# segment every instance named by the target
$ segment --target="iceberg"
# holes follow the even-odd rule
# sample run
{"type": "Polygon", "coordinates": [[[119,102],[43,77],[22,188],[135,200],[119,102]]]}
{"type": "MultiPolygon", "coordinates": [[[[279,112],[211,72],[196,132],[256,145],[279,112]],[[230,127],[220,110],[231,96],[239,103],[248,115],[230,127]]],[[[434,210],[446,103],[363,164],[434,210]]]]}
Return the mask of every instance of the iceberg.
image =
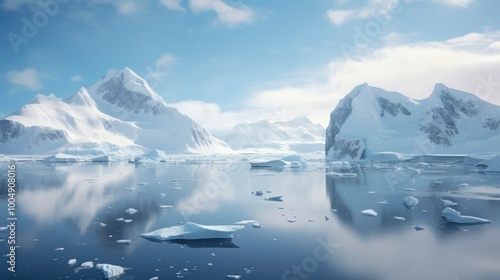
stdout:
{"type": "Polygon", "coordinates": [[[491,221],[486,219],[470,216],[464,216],[460,214],[462,213],[450,207],[446,207],[442,212],[442,217],[446,219],[448,223],[467,224],[482,224],[491,223],[491,221]]]}
{"type": "Polygon", "coordinates": [[[140,234],[141,237],[148,239],[161,241],[174,240],[185,240],[208,239],[228,239],[233,238],[233,234],[235,231],[243,229],[245,227],[242,225],[203,225],[195,223],[189,222],[185,224],[178,226],[167,227],[150,232],[146,233],[140,234]]]}
{"type": "Polygon", "coordinates": [[[419,202],[420,201],[416,198],[412,196],[405,196],[403,199],[403,203],[408,209],[412,209],[412,208],[416,207],[416,206],[419,202]]]}
{"type": "Polygon", "coordinates": [[[365,210],[361,211],[362,214],[366,216],[376,217],[377,215],[377,214],[374,210],[370,209],[365,210]]]}
{"type": "Polygon", "coordinates": [[[271,159],[267,158],[257,159],[253,161],[249,161],[252,168],[270,168],[281,169],[286,167],[293,168],[303,168],[307,166],[306,160],[302,157],[298,155],[290,155],[284,157],[280,159],[271,159]]]}
{"type": "Polygon", "coordinates": [[[137,210],[133,208],[129,208],[125,210],[125,212],[131,215],[135,214],[138,210],[137,210]]]}
{"type": "Polygon", "coordinates": [[[101,270],[103,273],[105,278],[107,279],[111,279],[119,276],[124,273],[124,268],[120,266],[108,264],[97,264],[96,267],[96,269],[101,270]]]}

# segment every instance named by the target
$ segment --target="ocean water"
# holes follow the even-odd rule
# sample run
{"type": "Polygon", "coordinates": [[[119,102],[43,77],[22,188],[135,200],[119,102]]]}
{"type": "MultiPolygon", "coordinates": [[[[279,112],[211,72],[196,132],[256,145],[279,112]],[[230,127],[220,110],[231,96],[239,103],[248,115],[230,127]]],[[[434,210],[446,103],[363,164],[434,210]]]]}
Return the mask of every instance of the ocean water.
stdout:
{"type": "MultiPolygon", "coordinates": [[[[169,162],[158,164],[104,163],[52,164],[37,162],[18,162],[16,168],[16,262],[15,273],[8,271],[9,229],[0,230],[0,253],[4,260],[0,268],[0,279],[105,279],[103,273],[95,268],[85,269],[79,266],[85,261],[123,266],[126,272],[117,279],[228,279],[226,275],[240,275],[242,279],[362,279],[385,280],[420,279],[463,280],[500,279],[500,174],[479,172],[473,168],[449,163],[326,164],[320,155],[307,154],[307,168],[251,169],[247,159],[253,155],[234,157],[216,157],[175,156],[169,162]],[[256,228],[250,224],[235,233],[233,239],[165,242],[155,242],[139,237],[142,233],[191,221],[201,224],[229,225],[241,220],[258,220],[262,227],[256,228]],[[444,207],[443,198],[459,204],[452,207],[463,214],[489,219],[493,223],[477,225],[461,225],[448,223],[440,216],[444,207]],[[418,198],[419,202],[412,210],[404,206],[403,199],[406,195],[418,198]],[[375,217],[363,215],[361,211],[371,209],[377,213],[375,217]],[[118,245],[116,240],[131,239],[130,245],[118,245]],[[124,211],[130,207],[138,212],[130,215],[124,211]],[[282,201],[266,200],[281,195],[282,201]],[[76,264],[68,265],[69,259],[76,259],[76,264]]],[[[7,193],[7,163],[0,163],[0,227],[8,224],[7,193]]]]}

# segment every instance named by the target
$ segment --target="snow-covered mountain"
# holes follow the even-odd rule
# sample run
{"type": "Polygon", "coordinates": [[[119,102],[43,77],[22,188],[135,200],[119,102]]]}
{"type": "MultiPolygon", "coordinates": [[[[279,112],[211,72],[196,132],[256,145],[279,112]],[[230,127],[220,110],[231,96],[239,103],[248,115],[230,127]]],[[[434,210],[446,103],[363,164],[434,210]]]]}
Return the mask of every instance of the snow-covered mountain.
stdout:
{"type": "Polygon", "coordinates": [[[206,152],[210,153],[230,151],[229,145],[214,137],[206,130],[187,116],[181,114],[174,108],[168,107],[163,99],[149,87],[146,81],[129,69],[109,70],[101,80],[87,90],[83,87],[67,99],[58,98],[52,94],[47,96],[39,94],[30,102],[0,121],[0,154],[56,154],[62,152],[66,154],[104,156],[108,154],[119,157],[130,157],[155,149],[171,153],[195,152],[206,152]]]}
{"type": "Polygon", "coordinates": [[[287,121],[280,121],[272,122],[265,120],[253,123],[242,123],[237,125],[227,134],[222,139],[231,146],[231,148],[239,150],[267,150],[288,151],[303,152],[320,151],[323,149],[325,140],[324,133],[324,129],[321,125],[312,123],[307,117],[300,117],[287,121]]]}
{"type": "Polygon", "coordinates": [[[442,84],[437,84],[429,98],[422,100],[413,100],[397,92],[391,92],[364,84],[356,87],[342,99],[330,115],[330,122],[326,132],[325,154],[328,160],[346,159],[351,160],[368,159],[385,152],[391,152],[409,154],[464,154],[500,152],[500,107],[484,101],[469,93],[449,88],[442,84]]]}

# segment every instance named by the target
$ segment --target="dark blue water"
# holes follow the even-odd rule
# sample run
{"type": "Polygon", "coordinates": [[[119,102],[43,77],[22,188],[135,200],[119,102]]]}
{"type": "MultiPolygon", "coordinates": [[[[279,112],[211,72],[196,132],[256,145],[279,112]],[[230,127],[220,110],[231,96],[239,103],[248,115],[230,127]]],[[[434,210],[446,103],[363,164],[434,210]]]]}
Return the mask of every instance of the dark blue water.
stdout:
{"type": "MultiPolygon", "coordinates": [[[[118,279],[149,279],[156,276],[160,279],[226,279],[226,275],[241,275],[243,279],[369,279],[377,280],[416,279],[500,279],[500,174],[481,174],[467,167],[440,164],[350,165],[345,164],[325,165],[320,157],[310,158],[306,169],[262,170],[250,169],[248,162],[240,158],[225,158],[207,159],[178,157],[174,161],[158,165],[117,163],[50,164],[27,162],[17,164],[16,227],[16,273],[8,272],[7,256],[0,269],[0,279],[104,279],[103,273],[95,269],[81,269],[79,264],[88,261],[118,265],[127,269],[118,279]],[[236,232],[232,240],[209,240],[197,242],[158,243],[138,237],[142,233],[191,221],[202,224],[231,224],[244,219],[258,220],[263,228],[254,228],[250,225],[236,232]],[[473,226],[449,224],[440,217],[444,206],[441,199],[448,199],[458,203],[454,208],[464,214],[490,219],[493,223],[473,226]],[[419,198],[419,204],[413,209],[406,208],[401,199],[409,195],[419,198]],[[366,209],[373,209],[378,215],[371,218],[360,213],[366,209]],[[118,239],[131,239],[131,245],[116,245],[118,239]],[[273,196],[283,196],[282,202],[264,200],[273,196]],[[138,209],[137,213],[130,215],[124,211],[128,208],[138,209]],[[68,266],[68,259],[77,259],[76,265],[68,266]],[[263,191],[263,196],[255,196],[254,191],[263,191]],[[404,217],[405,221],[395,220],[394,216],[404,217]],[[129,223],[115,219],[131,219],[129,223]],[[417,225],[426,229],[415,231],[417,225]],[[173,208],[159,208],[169,204],[173,208]]],[[[7,223],[7,163],[0,163],[1,180],[0,197],[0,227],[7,223]]],[[[0,255],[7,255],[9,229],[0,231],[0,255]]]]}

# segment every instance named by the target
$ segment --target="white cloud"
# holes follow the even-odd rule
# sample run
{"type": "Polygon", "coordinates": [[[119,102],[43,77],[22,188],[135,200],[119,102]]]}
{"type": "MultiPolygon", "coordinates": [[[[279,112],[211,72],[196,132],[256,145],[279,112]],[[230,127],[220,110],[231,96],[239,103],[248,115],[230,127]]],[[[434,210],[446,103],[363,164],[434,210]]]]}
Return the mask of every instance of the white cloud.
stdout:
{"type": "Polygon", "coordinates": [[[161,4],[165,6],[170,9],[175,10],[179,10],[183,11],[186,10],[182,7],[181,2],[181,0],[159,0],[161,4]]]}
{"type": "Polygon", "coordinates": [[[484,100],[500,105],[500,74],[497,69],[500,64],[500,31],[480,34],[473,33],[441,42],[432,42],[392,45],[373,50],[370,54],[357,59],[340,59],[331,61],[316,73],[310,73],[323,78],[313,80],[301,86],[285,86],[266,89],[252,92],[238,111],[225,111],[215,104],[193,101],[174,104],[183,113],[191,116],[209,129],[226,130],[239,122],[263,119],[288,119],[305,114],[315,122],[327,126],[329,119],[329,115],[340,99],[348,93],[357,85],[366,82],[373,86],[400,92],[413,99],[424,99],[430,95],[436,83],[443,83],[449,87],[473,93],[484,100]]]}
{"type": "Polygon", "coordinates": [[[345,23],[350,20],[355,19],[366,19],[370,17],[382,15],[386,15],[390,13],[399,13],[402,8],[401,4],[399,0],[369,0],[366,6],[356,9],[334,9],[336,10],[331,9],[326,12],[328,19],[335,25],[339,26],[345,23]]]}
{"type": "Polygon", "coordinates": [[[436,0],[439,2],[443,3],[447,5],[461,7],[466,7],[473,3],[475,1],[473,0],[436,0]]]}
{"type": "MultiPolygon", "coordinates": [[[[243,4],[231,5],[221,0],[189,0],[189,8],[193,13],[210,12],[216,13],[217,21],[228,26],[233,27],[244,24],[250,24],[254,22],[256,17],[256,13],[255,10],[243,4]]],[[[182,6],[180,0],[159,0],[161,4],[170,9],[175,10],[185,10],[182,6]]]]}
{"type": "Polygon", "coordinates": [[[138,4],[137,0],[91,0],[86,3],[91,6],[94,5],[109,5],[114,6],[119,14],[124,15],[131,15],[141,11],[142,7],[138,4]]]}
{"type": "Polygon", "coordinates": [[[78,82],[82,80],[84,78],[80,75],[75,75],[71,77],[70,80],[72,82],[78,82]]]}
{"type": "Polygon", "coordinates": [[[31,90],[36,90],[42,87],[40,80],[44,77],[44,74],[39,73],[38,71],[32,68],[27,68],[22,70],[13,70],[9,71],[6,75],[6,80],[10,83],[17,86],[25,87],[31,90]]]}

